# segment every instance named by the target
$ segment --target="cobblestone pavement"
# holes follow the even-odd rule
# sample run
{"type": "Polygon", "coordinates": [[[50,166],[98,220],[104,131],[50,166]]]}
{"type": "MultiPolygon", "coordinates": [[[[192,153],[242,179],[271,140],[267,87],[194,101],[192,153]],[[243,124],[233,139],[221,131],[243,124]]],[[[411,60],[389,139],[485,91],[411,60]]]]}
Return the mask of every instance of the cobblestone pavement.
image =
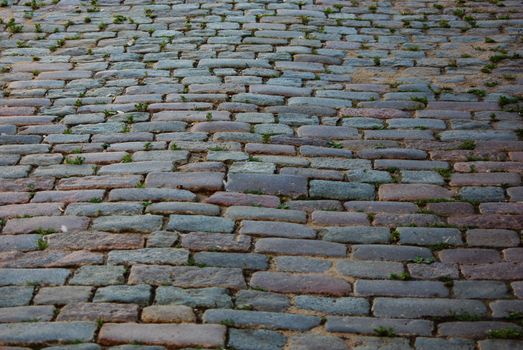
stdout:
{"type": "Polygon", "coordinates": [[[0,0],[0,219],[0,349],[96,350],[103,349],[372,350],[523,350],[523,185],[522,66],[523,8],[519,0],[438,1],[238,0],[214,1],[185,0],[60,1],[0,0]]]}

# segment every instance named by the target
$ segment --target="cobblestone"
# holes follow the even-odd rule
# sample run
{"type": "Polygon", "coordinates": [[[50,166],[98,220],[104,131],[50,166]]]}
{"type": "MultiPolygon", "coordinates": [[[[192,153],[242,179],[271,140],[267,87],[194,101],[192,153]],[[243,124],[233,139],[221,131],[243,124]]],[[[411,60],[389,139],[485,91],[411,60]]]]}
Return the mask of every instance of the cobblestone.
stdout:
{"type": "Polygon", "coordinates": [[[204,323],[219,323],[224,321],[228,321],[239,327],[258,326],[271,329],[302,330],[307,330],[312,328],[320,323],[320,317],[291,314],[266,312],[217,309],[210,309],[205,312],[203,316],[204,323]]]}
{"type": "Polygon", "coordinates": [[[440,1],[328,1],[220,0],[216,1],[56,0],[42,1],[0,0],[0,346],[7,349],[92,350],[240,349],[245,350],[499,350],[523,348],[520,337],[523,290],[522,232],[523,226],[523,152],[521,35],[523,12],[515,0],[440,1]]]}
{"type": "Polygon", "coordinates": [[[0,290],[6,296],[2,300],[0,306],[3,307],[10,307],[15,306],[28,305],[31,300],[33,296],[33,287],[25,287],[10,286],[6,287],[1,287],[0,290]]]}
{"type": "Polygon", "coordinates": [[[229,332],[229,338],[228,345],[233,348],[244,349],[269,350],[278,350],[284,348],[287,338],[278,332],[267,330],[242,330],[233,328],[229,332]]]}
{"type": "Polygon", "coordinates": [[[305,335],[293,336],[290,340],[290,345],[292,349],[309,350],[316,349],[324,347],[334,350],[346,350],[347,346],[342,339],[334,336],[327,336],[311,334],[309,335],[305,335]]]}
{"type": "Polygon", "coordinates": [[[211,347],[222,346],[224,343],[226,327],[219,325],[208,325],[186,324],[181,325],[167,324],[163,325],[157,324],[143,324],[129,323],[121,324],[107,323],[102,328],[98,337],[98,341],[102,344],[107,345],[123,344],[137,342],[144,344],[156,344],[160,343],[172,347],[183,347],[200,346],[211,347]]]}
{"type": "Polygon", "coordinates": [[[195,289],[184,289],[175,287],[161,286],[156,290],[156,297],[155,299],[156,303],[161,305],[166,304],[176,304],[187,305],[194,308],[200,307],[211,308],[227,308],[232,305],[231,298],[228,294],[226,289],[214,287],[195,289]]]}
{"type": "Polygon", "coordinates": [[[81,320],[92,321],[101,320],[107,322],[131,322],[137,320],[138,310],[137,305],[127,304],[99,303],[78,303],[74,304],[71,304],[64,306],[58,315],[56,320],[63,321],[81,320]]]}
{"type": "Polygon", "coordinates": [[[380,327],[393,329],[397,334],[408,335],[431,335],[433,326],[431,321],[423,320],[393,319],[383,319],[367,317],[328,317],[326,327],[328,331],[340,333],[362,333],[373,334],[375,330],[380,327]]]}
{"type": "Polygon", "coordinates": [[[90,298],[92,287],[76,286],[62,286],[58,287],[42,287],[38,292],[34,298],[34,304],[55,304],[60,305],[77,303],[82,302],[86,302],[90,298]]]}
{"type": "Polygon", "coordinates": [[[236,306],[241,309],[247,309],[251,308],[255,310],[264,311],[284,312],[290,305],[290,301],[288,297],[279,294],[267,292],[251,290],[240,290],[236,295],[236,306]]]}
{"type": "Polygon", "coordinates": [[[143,305],[148,303],[151,297],[151,287],[147,285],[138,285],[134,286],[122,285],[115,285],[99,288],[98,288],[93,298],[93,302],[103,302],[126,303],[130,303],[139,304],[143,305]]]}
{"type": "Polygon", "coordinates": [[[150,306],[143,309],[141,317],[142,321],[149,323],[176,323],[183,322],[188,323],[195,322],[196,319],[193,311],[190,307],[183,305],[163,305],[159,306],[150,306]]]}
{"type": "Polygon", "coordinates": [[[448,316],[453,314],[462,314],[464,313],[481,316],[486,314],[486,307],[479,301],[474,300],[440,299],[436,298],[428,299],[405,298],[401,299],[384,298],[375,298],[373,306],[373,311],[376,316],[397,318],[398,317],[415,318],[425,316],[448,316]]]}
{"type": "Polygon", "coordinates": [[[350,284],[341,279],[319,274],[309,274],[295,275],[287,273],[273,272],[256,272],[252,277],[250,283],[252,287],[265,289],[265,290],[283,293],[309,293],[313,294],[340,295],[346,295],[351,289],[350,284]]]}
{"type": "Polygon", "coordinates": [[[94,340],[94,334],[96,330],[96,323],[84,322],[26,322],[22,323],[0,324],[0,339],[4,344],[17,345],[34,345],[58,342],[77,341],[88,342],[94,340]]]}

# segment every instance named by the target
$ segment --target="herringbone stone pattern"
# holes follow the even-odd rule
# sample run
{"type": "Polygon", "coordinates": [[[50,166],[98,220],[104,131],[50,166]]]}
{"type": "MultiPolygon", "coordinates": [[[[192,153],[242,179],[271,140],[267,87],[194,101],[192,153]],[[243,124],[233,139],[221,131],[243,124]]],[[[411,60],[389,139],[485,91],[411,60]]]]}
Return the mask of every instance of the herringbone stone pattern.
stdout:
{"type": "Polygon", "coordinates": [[[237,349],[242,350],[523,350],[523,187],[520,179],[523,172],[523,3],[519,0],[91,0],[0,0],[0,349],[95,350],[237,349]]]}

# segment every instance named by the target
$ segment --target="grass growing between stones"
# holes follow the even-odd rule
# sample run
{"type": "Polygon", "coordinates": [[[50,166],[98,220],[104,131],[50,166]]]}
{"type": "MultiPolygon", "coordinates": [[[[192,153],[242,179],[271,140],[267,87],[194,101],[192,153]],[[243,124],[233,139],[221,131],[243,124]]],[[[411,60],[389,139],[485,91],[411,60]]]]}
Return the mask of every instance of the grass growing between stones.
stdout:
{"type": "Polygon", "coordinates": [[[520,329],[507,327],[508,328],[497,329],[488,331],[487,334],[489,338],[498,339],[523,339],[523,330],[520,329]]]}
{"type": "Polygon", "coordinates": [[[374,329],[375,336],[376,335],[380,337],[396,337],[397,335],[394,329],[390,327],[387,327],[381,326],[374,329]]]}

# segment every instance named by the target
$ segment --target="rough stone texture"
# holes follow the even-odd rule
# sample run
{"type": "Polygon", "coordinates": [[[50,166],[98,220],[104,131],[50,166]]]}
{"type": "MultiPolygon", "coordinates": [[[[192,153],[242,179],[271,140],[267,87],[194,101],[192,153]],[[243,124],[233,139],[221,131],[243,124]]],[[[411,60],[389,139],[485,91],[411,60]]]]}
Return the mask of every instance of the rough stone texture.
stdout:
{"type": "Polygon", "coordinates": [[[172,283],[176,286],[185,288],[210,287],[214,286],[238,289],[243,288],[245,284],[241,269],[239,268],[191,267],[176,267],[160,265],[134,265],[131,270],[128,282],[131,284],[137,284],[144,283],[156,285],[167,283],[172,283]]]}
{"type": "Polygon", "coordinates": [[[251,277],[250,284],[252,287],[261,288],[271,291],[282,293],[302,293],[319,294],[334,295],[338,296],[345,295],[351,290],[350,284],[341,279],[319,274],[305,274],[297,275],[285,273],[273,272],[257,272],[251,277]]]}
{"type": "Polygon", "coordinates": [[[321,297],[299,296],[295,298],[295,303],[296,307],[307,310],[313,310],[330,314],[349,315],[363,315],[368,313],[369,308],[369,304],[365,298],[353,298],[349,297],[343,298],[329,298],[321,297]]]}
{"type": "Polygon", "coordinates": [[[29,285],[33,284],[44,285],[64,285],[66,278],[70,275],[70,271],[66,269],[22,269],[7,268],[3,269],[0,269],[0,285],[29,285]]]}
{"type": "Polygon", "coordinates": [[[133,264],[155,264],[178,265],[182,265],[186,263],[188,258],[188,253],[185,249],[163,248],[145,248],[131,251],[119,250],[114,250],[109,253],[107,263],[113,265],[119,265],[124,264],[128,265],[133,264]]]}
{"type": "Polygon", "coordinates": [[[33,302],[36,304],[58,304],[56,305],[70,304],[82,302],[86,302],[90,297],[92,287],[76,286],[61,286],[59,287],[46,287],[40,288],[39,292],[34,298],[33,302]]]}
{"type": "Polygon", "coordinates": [[[193,311],[190,307],[183,305],[163,305],[161,306],[151,306],[147,307],[142,310],[141,318],[143,322],[150,323],[176,323],[181,322],[188,323],[195,322],[196,318],[193,311]]]}
{"type": "Polygon", "coordinates": [[[112,286],[103,287],[97,289],[96,293],[93,299],[94,302],[115,302],[119,303],[148,304],[151,297],[151,287],[147,285],[131,285],[133,286],[125,285],[114,285],[112,286]]]}
{"type": "Polygon", "coordinates": [[[264,238],[258,240],[255,247],[255,251],[260,253],[271,254],[307,255],[328,256],[346,256],[346,249],[344,245],[335,243],[327,242],[280,238],[264,238]]]}
{"type": "Polygon", "coordinates": [[[1,287],[0,290],[3,296],[0,300],[0,307],[12,307],[17,306],[28,305],[31,300],[33,296],[33,287],[13,286],[9,286],[7,287],[1,287]]]}
{"type": "Polygon", "coordinates": [[[451,192],[440,186],[434,185],[407,184],[403,185],[397,184],[387,184],[382,186],[381,184],[378,195],[380,200],[414,201],[417,200],[440,199],[451,199],[451,192]]]}
{"type": "Polygon", "coordinates": [[[311,228],[307,226],[293,223],[277,222],[257,221],[243,220],[242,225],[239,232],[246,235],[265,236],[274,236],[292,238],[315,238],[315,231],[311,228]]]}
{"type": "Polygon", "coordinates": [[[253,290],[240,290],[235,297],[235,303],[237,308],[242,309],[251,309],[262,311],[267,311],[282,312],[286,310],[289,306],[290,302],[289,298],[283,295],[275,293],[253,290]]]}
{"type": "Polygon", "coordinates": [[[234,228],[234,222],[228,219],[217,217],[211,217],[199,215],[171,215],[169,218],[169,222],[167,228],[171,230],[188,231],[220,232],[230,233],[234,228]]]}
{"type": "Polygon", "coordinates": [[[473,350],[475,345],[473,341],[466,339],[455,338],[447,339],[430,338],[418,337],[415,343],[417,349],[424,350],[443,350],[447,349],[464,350],[473,350]]]}
{"type": "Polygon", "coordinates": [[[491,332],[498,331],[504,332],[508,329],[522,332],[523,328],[510,322],[496,321],[483,321],[473,322],[460,321],[456,322],[449,322],[441,323],[438,327],[438,335],[453,337],[459,335],[465,338],[479,339],[487,337],[491,332]]]}
{"type": "Polygon", "coordinates": [[[393,319],[389,319],[365,317],[329,317],[327,320],[326,329],[331,332],[342,333],[365,333],[372,334],[376,328],[380,327],[393,329],[397,334],[404,335],[431,335],[433,326],[431,321],[425,320],[414,320],[397,318],[393,319]]]}
{"type": "Polygon", "coordinates": [[[185,305],[196,308],[196,307],[215,308],[227,308],[232,305],[231,298],[225,288],[216,288],[218,287],[186,289],[175,287],[161,286],[157,288],[155,302],[158,304],[178,304],[185,305]]]}
{"type": "Polygon", "coordinates": [[[124,275],[125,271],[124,267],[120,266],[81,266],[75,273],[73,277],[69,282],[70,284],[75,285],[93,285],[98,286],[120,284],[125,282],[124,275]]]}
{"type": "Polygon", "coordinates": [[[461,314],[465,313],[480,316],[486,314],[486,308],[482,302],[474,300],[444,299],[434,298],[430,299],[404,298],[397,299],[389,298],[377,298],[374,300],[373,311],[376,316],[397,318],[401,317],[414,318],[430,316],[446,316],[454,314],[461,314]]]}
{"type": "Polygon", "coordinates": [[[62,321],[82,320],[91,321],[101,320],[107,322],[131,322],[137,320],[138,310],[137,305],[133,305],[105,303],[78,303],[74,304],[69,304],[65,306],[57,317],[57,320],[62,321]]]}
{"type": "Polygon", "coordinates": [[[0,0],[0,323],[0,346],[10,350],[153,350],[211,348],[247,350],[499,350],[522,348],[521,339],[499,339],[490,329],[520,328],[523,296],[523,194],[522,49],[523,11],[520,0],[443,1],[229,0],[205,1],[173,0],[152,1],[0,0]]]}
{"type": "Polygon", "coordinates": [[[284,195],[294,197],[307,194],[307,179],[303,177],[291,175],[273,175],[251,174],[231,174],[226,185],[226,191],[253,193],[260,192],[260,194],[265,194],[284,195]]]}
{"type": "Polygon", "coordinates": [[[97,340],[102,344],[107,345],[124,344],[136,342],[143,344],[159,345],[160,344],[172,347],[218,347],[224,345],[226,328],[221,325],[203,325],[191,324],[175,325],[143,324],[129,323],[119,324],[109,323],[103,325],[97,340]]]}
{"type": "Polygon", "coordinates": [[[238,349],[268,350],[279,350],[284,348],[287,338],[278,332],[268,330],[250,330],[230,329],[228,345],[233,348],[238,349]]]}
{"type": "Polygon", "coordinates": [[[0,342],[4,344],[19,345],[34,345],[61,342],[71,342],[75,341],[88,342],[94,340],[94,335],[97,325],[93,322],[23,322],[25,323],[0,324],[0,342]]]}
{"type": "Polygon", "coordinates": [[[347,350],[348,348],[344,341],[342,339],[332,336],[326,336],[310,334],[311,335],[305,335],[293,336],[290,340],[290,345],[291,349],[302,350],[309,350],[325,348],[325,349],[338,350],[347,350]]]}
{"type": "Polygon", "coordinates": [[[32,321],[30,322],[41,321],[49,321],[53,318],[54,314],[54,307],[50,306],[18,306],[14,307],[0,308],[0,322],[4,323],[25,322],[32,321]]]}
{"type": "Polygon", "coordinates": [[[206,310],[203,316],[204,322],[211,323],[229,322],[238,327],[259,326],[272,329],[301,330],[304,331],[312,328],[316,326],[320,323],[320,317],[293,314],[237,310],[217,309],[206,310]]]}
{"type": "Polygon", "coordinates": [[[517,349],[517,348],[522,346],[523,344],[522,340],[499,339],[490,339],[486,340],[483,340],[478,342],[479,348],[481,350],[504,350],[517,349]]]}

